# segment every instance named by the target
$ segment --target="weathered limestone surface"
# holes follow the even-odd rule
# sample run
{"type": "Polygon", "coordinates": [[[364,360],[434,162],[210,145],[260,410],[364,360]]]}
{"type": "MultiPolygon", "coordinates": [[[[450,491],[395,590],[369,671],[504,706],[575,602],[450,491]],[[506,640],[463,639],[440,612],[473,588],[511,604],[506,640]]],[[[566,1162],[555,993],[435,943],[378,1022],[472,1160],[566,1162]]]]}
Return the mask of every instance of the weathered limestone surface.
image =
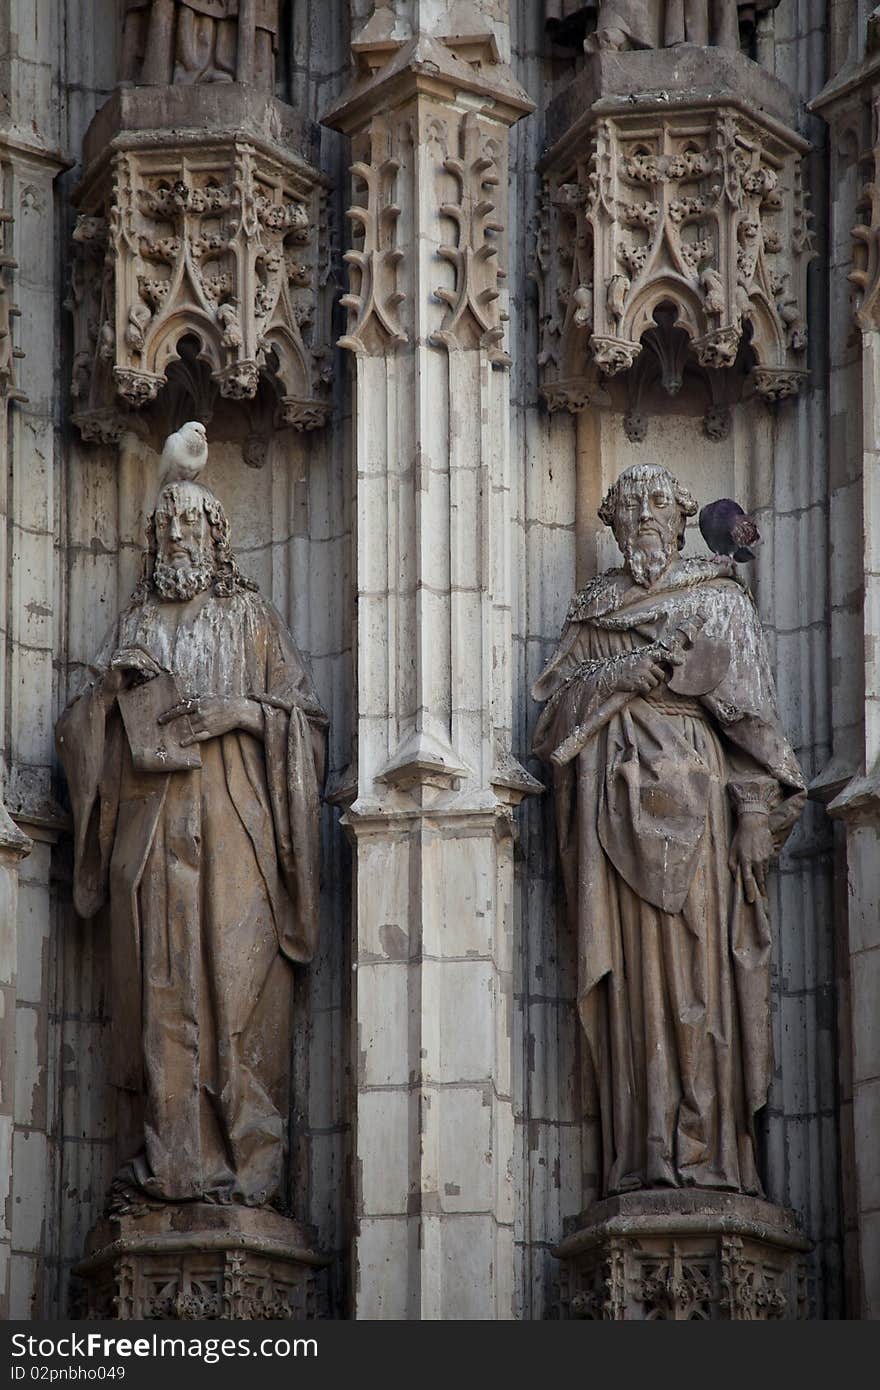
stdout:
{"type": "Polygon", "coordinates": [[[344,345],[354,354],[358,625],[357,750],[344,819],[356,848],[354,1031],[356,1055],[353,1312],[359,1318],[509,1318],[515,1316],[512,1052],[512,806],[537,786],[511,752],[510,594],[508,437],[509,414],[505,318],[507,142],[509,126],[532,108],[501,58],[504,30],[459,28],[441,6],[415,6],[411,21],[397,29],[380,10],[354,41],[355,80],[325,120],[352,136],[353,238],[344,345]]]}
{"type": "MultiPolygon", "coordinates": [[[[750,572],[778,681],[781,718],[809,778],[826,764],[830,749],[828,610],[825,574],[828,482],[823,344],[826,338],[824,294],[818,268],[811,272],[809,310],[811,380],[803,401],[768,410],[760,401],[722,395],[731,428],[710,440],[704,431],[705,389],[689,379],[672,400],[655,387],[641,398],[648,434],[642,443],[628,438],[621,422],[631,407],[628,394],[613,387],[597,410],[545,415],[538,406],[538,365],[532,353],[539,302],[526,295],[513,301],[511,346],[515,403],[512,443],[517,490],[514,571],[519,577],[514,616],[518,692],[526,692],[550,657],[572,593],[597,571],[617,562],[614,547],[601,537],[595,514],[605,489],[626,466],[642,460],[665,462],[701,497],[732,496],[760,515],[765,542],[750,572]]],[[[772,1005],[775,1069],[764,1123],[768,1189],[776,1201],[796,1210],[817,1246],[809,1261],[814,1310],[836,1316],[841,1307],[841,1245],[834,1110],[837,1092],[830,838],[820,808],[810,806],[771,877],[771,915],[778,924],[772,967],[772,1005]]],[[[565,1218],[580,1212],[597,1192],[595,1141],[578,1088],[579,1044],[573,994],[576,962],[572,937],[559,923],[552,808],[546,800],[527,803],[521,815],[525,858],[519,897],[522,959],[517,1009],[522,1046],[521,1189],[527,1197],[519,1214],[524,1305],[537,1317],[550,1299],[557,1269],[548,1253],[565,1218]]],[[[823,34],[809,5],[782,5],[771,18],[759,39],[763,65],[806,100],[822,82],[827,60],[823,34]]],[[[539,21],[530,5],[514,7],[513,46],[523,83],[544,108],[564,90],[576,67],[544,61],[539,21]]],[[[533,121],[516,128],[513,137],[514,194],[523,226],[539,202],[537,165],[543,151],[543,130],[533,121]]],[[[513,243],[511,282],[521,284],[536,267],[536,242],[524,236],[513,243]]],[[[527,747],[538,709],[518,695],[515,747],[527,747]]],[[[824,186],[818,152],[807,161],[805,180],[815,207],[824,186]]],[[[704,553],[701,540],[689,537],[684,555],[704,553]]],[[[805,132],[821,146],[821,125],[811,120],[805,132]]],[[[821,201],[816,225],[817,249],[823,254],[821,201]]]]}
{"type": "MultiPolygon", "coordinates": [[[[325,1309],[362,1316],[546,1316],[560,1306],[562,1269],[552,1250],[599,1196],[596,1130],[583,1097],[575,941],[561,909],[552,795],[521,798],[543,771],[528,755],[538,709],[527,693],[553,651],[572,592],[617,559],[594,514],[608,485],[632,462],[666,462],[698,497],[732,496],[756,516],[765,541],[749,571],[777,680],[781,720],[815,794],[770,876],[772,1079],[758,1138],[766,1190],[807,1235],[805,1301],[809,1316],[878,1316],[877,1014],[877,559],[873,207],[876,32],[870,0],[787,0],[757,7],[743,57],[723,48],[585,53],[546,34],[544,17],[583,8],[557,0],[299,0],[281,14],[274,97],[305,123],[347,109],[339,131],[324,126],[307,159],[325,182],[327,242],[319,273],[328,301],[345,295],[326,336],[346,339],[320,398],[332,408],[321,429],[252,428],[225,398],[208,422],[210,459],[204,478],[228,508],[243,569],[270,596],[310,661],[331,728],[318,957],[296,986],[291,1137],[300,1184],[295,1219],[328,1255],[325,1309]],[[695,77],[718,71],[794,135],[818,253],[786,314],[807,319],[798,399],[762,402],[744,365],[696,370],[669,320],[644,335],[639,370],[606,375],[551,414],[542,399],[542,321],[534,278],[555,246],[538,234],[548,110],[571,113],[590,71],[675,74],[683,63],[695,77]],[[508,105],[517,90],[539,108],[523,120],[508,105]]],[[[11,0],[0,11],[0,207],[5,211],[0,329],[11,304],[16,388],[29,398],[8,404],[0,508],[0,694],[3,803],[34,848],[0,869],[5,892],[18,892],[16,933],[2,926],[3,1037],[15,1026],[14,1087],[5,1047],[0,1100],[0,1254],[13,1317],[66,1315],[70,1280],[113,1174],[112,999],[107,921],[81,922],[71,909],[69,829],[51,729],[138,577],[144,524],[157,490],[161,436],[196,412],[85,442],[70,421],[70,256],[87,129],[105,102],[156,102],[154,87],[112,96],[127,68],[117,0],[11,0]]],[[[228,83],[196,81],[171,99],[196,104],[209,130],[228,83]]],[[[0,383],[8,381],[10,339],[0,337],[0,383]]],[[[705,553],[690,528],[685,555],[705,553]]]]}
{"type": "Polygon", "coordinates": [[[660,1190],[605,1199],[585,1212],[579,1229],[561,1242],[557,1251],[562,1267],[559,1315],[566,1320],[798,1320],[809,1316],[805,1256],[810,1244],[798,1229],[791,1215],[760,1199],[703,1191],[669,1192],[660,1190]]]}
{"type": "Polygon", "coordinates": [[[297,1224],[270,1210],[198,1204],[170,1205],[145,1215],[107,1217],[96,1224],[89,1236],[84,1256],[74,1271],[78,1284],[74,1299],[75,1315],[86,1318],[173,1320],[237,1319],[302,1320],[329,1315],[324,1270],[330,1259],[315,1254],[309,1235],[297,1224]]]}
{"type": "Polygon", "coordinates": [[[831,332],[831,412],[837,450],[832,476],[832,639],[838,651],[848,648],[859,655],[833,670],[834,737],[832,755],[812,788],[839,826],[837,837],[841,877],[845,874],[846,894],[840,903],[838,968],[845,1024],[841,1038],[841,1127],[844,1138],[844,1190],[849,1300],[866,1317],[880,1318],[880,1160],[864,1136],[877,1131],[880,1097],[880,1052],[877,1045],[880,925],[880,672],[877,655],[880,632],[880,561],[876,537],[880,510],[880,443],[877,408],[880,385],[880,343],[877,174],[880,155],[880,83],[875,26],[867,30],[868,50],[851,42],[844,61],[812,105],[830,124],[834,149],[831,176],[837,195],[830,210],[832,232],[831,293],[838,302],[852,298],[831,332]],[[844,541],[855,525],[862,532],[855,544],[844,541]]]}

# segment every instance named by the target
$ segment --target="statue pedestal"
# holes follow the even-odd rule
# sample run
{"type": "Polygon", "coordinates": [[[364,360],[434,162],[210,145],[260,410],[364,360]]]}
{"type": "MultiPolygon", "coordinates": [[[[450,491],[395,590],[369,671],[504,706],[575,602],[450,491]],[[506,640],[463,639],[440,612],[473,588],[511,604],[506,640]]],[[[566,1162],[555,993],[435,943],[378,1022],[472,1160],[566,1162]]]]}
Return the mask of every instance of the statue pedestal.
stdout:
{"type": "Polygon", "coordinates": [[[735,1193],[666,1189],[637,1192],[600,1201],[587,1210],[578,1226],[554,1251],[561,1262],[561,1316],[565,1319],[608,1320],[747,1320],[798,1319],[807,1317],[805,1255],[812,1245],[796,1228],[793,1214],[764,1200],[735,1193]]]}
{"type": "Polygon", "coordinates": [[[84,1284],[83,1317],[91,1319],[311,1319],[320,1316],[318,1274],[330,1261],[313,1250],[303,1226],[272,1211],[194,1203],[168,1206],[139,1215],[112,1216],[98,1221],[88,1237],[85,1257],[73,1272],[84,1284]]]}

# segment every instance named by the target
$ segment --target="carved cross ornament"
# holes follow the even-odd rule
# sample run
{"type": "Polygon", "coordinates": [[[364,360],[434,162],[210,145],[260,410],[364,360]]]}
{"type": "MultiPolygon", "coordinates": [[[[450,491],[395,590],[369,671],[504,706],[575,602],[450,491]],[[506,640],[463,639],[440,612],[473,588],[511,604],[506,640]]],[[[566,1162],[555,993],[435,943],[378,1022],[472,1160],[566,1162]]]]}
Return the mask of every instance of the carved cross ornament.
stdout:
{"type": "Polygon", "coordinates": [[[538,238],[536,277],[540,294],[542,392],[550,408],[581,409],[601,392],[601,380],[632,369],[662,310],[686,336],[688,351],[705,370],[751,365],[756,391],[770,401],[797,393],[806,376],[806,272],[813,248],[800,169],[806,142],[775,120],[747,116],[737,106],[702,101],[689,106],[683,99],[665,109],[627,110],[621,101],[588,123],[579,139],[545,160],[542,220],[538,238]],[[751,359],[740,351],[748,340],[751,359]]]}
{"type": "Polygon", "coordinates": [[[182,341],[197,344],[198,361],[208,371],[213,391],[233,401],[253,401],[264,378],[277,393],[276,423],[306,430],[322,426],[330,410],[329,304],[324,324],[322,272],[328,254],[325,191],[321,177],[302,160],[284,157],[242,137],[188,145],[169,132],[112,154],[82,188],[74,235],[71,306],[75,322],[73,377],[74,418],[85,438],[117,437],[125,414],[153,402],[166,385],[169,366],[180,358],[182,341]]]}

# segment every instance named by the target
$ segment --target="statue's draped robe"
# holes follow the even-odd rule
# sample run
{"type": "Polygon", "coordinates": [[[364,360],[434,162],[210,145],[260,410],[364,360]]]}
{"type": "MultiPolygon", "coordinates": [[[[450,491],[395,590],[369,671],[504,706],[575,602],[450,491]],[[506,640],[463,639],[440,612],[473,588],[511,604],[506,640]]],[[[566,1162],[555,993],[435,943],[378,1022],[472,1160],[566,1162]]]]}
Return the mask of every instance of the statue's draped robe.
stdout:
{"type": "Polygon", "coordinates": [[[184,84],[236,78],[239,28],[243,10],[247,9],[254,23],[255,70],[250,79],[267,91],[274,85],[274,58],[277,51],[279,27],[278,0],[252,0],[251,6],[243,6],[240,0],[125,0],[123,59],[126,80],[142,85],[184,84]]]}
{"type": "Polygon", "coordinates": [[[768,806],[775,847],[782,845],[806,796],[799,766],[780,728],[764,639],[751,598],[735,581],[717,578],[711,562],[687,561],[648,592],[620,571],[601,576],[576,598],[557,652],[533,689],[534,698],[548,701],[537,726],[534,750],[545,759],[611,693],[614,662],[700,611],[709,614],[704,633],[727,645],[731,663],[718,689],[700,699],[675,695],[664,682],[648,697],[635,696],[555,777],[557,827],[567,905],[578,935],[578,1003],[587,1042],[590,1087],[601,1118],[603,1193],[668,1184],[761,1192],[755,1157],[754,1116],[766,1102],[772,1063],[769,986],[770,938],[766,902],[747,903],[739,870],[734,878],[728,866],[736,796],[768,806]]]}
{"type": "Polygon", "coordinates": [[[597,29],[602,30],[616,29],[623,32],[634,48],[660,48],[686,42],[701,45],[713,44],[730,48],[738,47],[738,28],[740,20],[754,22],[757,15],[776,7],[780,0],[544,0],[546,23],[560,22],[581,11],[597,14],[597,29]]]}
{"type": "Polygon", "coordinates": [[[139,646],[175,675],[182,694],[254,698],[262,704],[265,740],[239,730],[199,743],[202,768],[161,774],[135,769],[117,704],[106,714],[99,681],[87,688],[58,721],[58,750],[68,778],[75,825],[74,904],[81,917],[91,917],[109,901],[112,936],[113,1078],[142,1113],[141,1131],[121,1176],[155,1198],[229,1200],[258,1205],[272,1199],[283,1185],[289,1099],[293,975],[290,962],[308,962],[314,953],[318,930],[319,786],[323,773],[324,716],[302,659],[277,612],[254,592],[240,590],[225,598],[211,594],[197,613],[183,618],[176,634],[166,615],[174,605],[137,601],[121,616],[94,666],[99,677],[118,647],[139,646]]]}

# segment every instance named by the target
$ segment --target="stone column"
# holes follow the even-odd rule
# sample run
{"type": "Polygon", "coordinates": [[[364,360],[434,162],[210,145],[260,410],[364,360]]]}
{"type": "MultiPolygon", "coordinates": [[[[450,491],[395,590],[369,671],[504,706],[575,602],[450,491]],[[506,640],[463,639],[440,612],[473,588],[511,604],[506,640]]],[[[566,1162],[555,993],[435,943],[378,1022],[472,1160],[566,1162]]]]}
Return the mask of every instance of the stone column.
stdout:
{"type": "Polygon", "coordinates": [[[533,106],[509,74],[494,31],[462,36],[434,4],[430,23],[417,3],[411,23],[380,6],[353,46],[356,78],[324,122],[352,136],[353,203],[346,345],[355,358],[358,661],[356,789],[344,820],[357,852],[353,1006],[356,1077],[354,1316],[391,1319],[510,1318],[514,1315],[514,1146],[511,1083],[513,804],[540,787],[511,756],[511,683],[509,412],[504,287],[508,128],[533,106]]]}
{"type": "Polygon", "coordinates": [[[17,910],[19,861],[30,852],[31,841],[16,827],[0,801],[0,1321],[10,1317],[10,1288],[12,1233],[11,1214],[13,1141],[15,1118],[15,1031],[17,984],[17,910]]]}
{"type": "Polygon", "coordinates": [[[880,1028],[877,1023],[880,994],[880,417],[880,323],[862,321],[862,459],[861,494],[863,549],[860,559],[863,581],[864,756],[862,766],[827,807],[829,814],[844,822],[846,834],[846,910],[849,959],[849,1007],[854,1187],[853,1204],[858,1233],[858,1261],[861,1317],[880,1320],[880,1161],[876,1142],[880,1126],[880,1028]]]}
{"type": "Polygon", "coordinates": [[[855,317],[860,333],[854,341],[844,316],[831,324],[833,350],[831,381],[832,451],[831,537],[832,645],[839,665],[833,689],[834,745],[832,760],[810,789],[845,830],[845,888],[841,883],[841,1124],[844,1147],[850,1316],[880,1319],[880,1168],[876,1140],[880,1118],[880,1034],[877,1005],[880,988],[880,417],[880,195],[880,54],[876,50],[838,73],[812,105],[832,126],[832,186],[840,191],[832,212],[832,301],[849,286],[855,290],[855,317]]]}
{"type": "Polygon", "coordinates": [[[11,105],[0,117],[0,204],[3,208],[0,308],[0,536],[0,642],[3,650],[0,696],[4,732],[0,744],[2,794],[6,808],[0,822],[0,971],[4,1000],[0,1164],[0,1209],[5,1213],[0,1240],[10,1253],[8,1270],[0,1274],[0,1299],[8,1292],[8,1316],[18,1319],[42,1315],[46,1308],[44,1274],[54,1259],[58,1226],[46,1212],[45,1195],[54,1163],[52,975],[47,947],[53,920],[50,898],[50,844],[56,837],[60,817],[52,793],[55,659],[58,648],[56,549],[60,501],[55,417],[59,305],[54,230],[55,179],[67,163],[52,142],[57,132],[39,126],[34,92],[46,92],[51,65],[34,62],[30,43],[22,39],[5,78],[11,105]],[[17,862],[33,845],[19,827],[27,827],[36,842],[25,881],[19,882],[17,862]],[[16,1067],[15,1095],[5,1067],[16,1067]],[[31,92],[31,108],[22,93],[31,92]]]}
{"type": "MultiPolygon", "coordinates": [[[[15,1119],[15,1031],[18,963],[17,928],[18,863],[30,851],[30,842],[14,823],[0,800],[0,1321],[9,1319],[12,1234],[11,1216],[13,1139],[15,1119]]],[[[0,260],[0,458],[7,458],[7,415],[11,401],[24,399],[16,383],[16,364],[21,352],[15,347],[12,329],[17,310],[10,300],[10,272],[17,268],[14,258],[7,253],[6,239],[3,235],[3,254],[0,260]]],[[[0,233],[5,232],[13,216],[5,209],[0,212],[0,233]]]]}

